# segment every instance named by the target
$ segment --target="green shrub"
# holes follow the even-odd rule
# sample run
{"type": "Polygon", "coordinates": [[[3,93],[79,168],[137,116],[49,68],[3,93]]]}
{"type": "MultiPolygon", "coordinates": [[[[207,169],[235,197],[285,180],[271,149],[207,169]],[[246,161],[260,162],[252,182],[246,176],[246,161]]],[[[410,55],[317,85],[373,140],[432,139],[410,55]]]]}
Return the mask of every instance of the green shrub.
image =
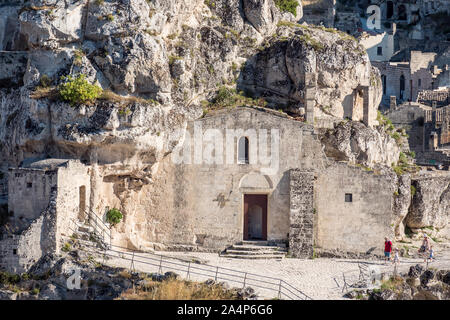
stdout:
{"type": "Polygon", "coordinates": [[[278,8],[283,12],[291,12],[295,17],[297,13],[296,11],[299,4],[297,0],[275,0],[275,3],[278,8]]]}
{"type": "Polygon", "coordinates": [[[63,82],[59,85],[58,90],[59,95],[62,100],[68,102],[73,106],[79,104],[95,101],[99,97],[102,92],[102,89],[96,85],[93,85],[88,82],[83,74],[81,74],[75,77],[69,76],[63,76],[62,79],[63,82]]]}
{"type": "Polygon", "coordinates": [[[410,187],[411,193],[411,197],[415,197],[414,196],[416,193],[416,189],[414,185],[411,185],[410,187]]]}
{"type": "Polygon", "coordinates": [[[44,88],[48,88],[51,84],[52,80],[45,74],[43,74],[40,79],[40,86],[44,88]]]}
{"type": "Polygon", "coordinates": [[[15,274],[11,274],[7,272],[4,272],[0,271],[0,284],[7,285],[9,284],[10,285],[19,283],[21,279],[20,276],[20,275],[15,274]]]}
{"type": "Polygon", "coordinates": [[[250,97],[246,97],[243,92],[237,92],[236,89],[227,87],[222,85],[218,90],[215,97],[210,104],[207,100],[203,104],[204,109],[217,109],[229,107],[232,108],[239,106],[246,105],[253,105],[262,107],[266,106],[266,102],[263,98],[258,99],[254,99],[250,97]]]}
{"type": "Polygon", "coordinates": [[[122,214],[118,209],[114,208],[107,212],[106,219],[108,223],[112,226],[114,226],[118,224],[122,220],[123,216],[122,214]]]}
{"type": "Polygon", "coordinates": [[[62,248],[60,249],[64,252],[69,252],[71,249],[71,244],[67,242],[66,242],[62,248]]]}

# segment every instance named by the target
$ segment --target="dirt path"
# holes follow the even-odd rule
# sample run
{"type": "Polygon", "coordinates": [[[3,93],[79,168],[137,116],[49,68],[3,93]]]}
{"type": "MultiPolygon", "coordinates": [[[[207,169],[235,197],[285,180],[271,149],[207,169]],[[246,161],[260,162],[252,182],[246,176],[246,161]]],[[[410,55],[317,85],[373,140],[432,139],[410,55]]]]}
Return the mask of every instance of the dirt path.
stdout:
{"type": "MultiPolygon", "coordinates": [[[[225,258],[213,253],[184,252],[157,252],[160,254],[178,259],[180,265],[187,265],[186,261],[199,261],[203,264],[242,271],[282,279],[314,299],[344,299],[342,296],[343,272],[348,281],[357,280],[359,275],[358,262],[366,262],[373,268],[382,273],[392,274],[394,270],[392,263],[385,264],[381,261],[371,261],[344,259],[330,259],[326,258],[304,259],[284,258],[280,260],[250,260],[225,258]]],[[[450,249],[438,254],[436,261],[430,263],[429,267],[440,269],[450,269],[450,249]]],[[[146,272],[159,272],[158,261],[154,260],[153,265],[145,264],[138,261],[146,260],[138,258],[134,264],[135,270],[146,272]]],[[[402,258],[398,267],[399,272],[407,272],[411,266],[418,263],[425,266],[422,259],[410,259],[402,258]]],[[[130,267],[130,261],[117,258],[112,258],[106,261],[107,265],[122,267],[130,267]]],[[[278,295],[272,291],[255,288],[261,298],[274,298],[278,295]]],[[[204,281],[213,277],[190,274],[190,279],[204,281]]],[[[156,258],[153,254],[138,253],[141,257],[156,258]]],[[[231,281],[226,281],[231,286],[239,286],[231,281]]],[[[172,271],[168,268],[163,268],[163,272],[172,271]]],[[[185,278],[186,274],[182,272],[177,272],[185,278]]],[[[203,265],[193,264],[200,267],[203,265]]]]}

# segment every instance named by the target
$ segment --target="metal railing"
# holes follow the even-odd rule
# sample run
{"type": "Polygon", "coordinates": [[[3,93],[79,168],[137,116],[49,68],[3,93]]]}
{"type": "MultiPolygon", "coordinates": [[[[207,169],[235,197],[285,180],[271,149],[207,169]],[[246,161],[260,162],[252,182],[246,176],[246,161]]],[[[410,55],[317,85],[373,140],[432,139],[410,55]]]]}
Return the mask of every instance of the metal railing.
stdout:
{"type": "Polygon", "coordinates": [[[97,236],[101,237],[103,244],[111,248],[112,242],[112,237],[110,228],[102,221],[102,219],[91,210],[85,212],[88,218],[88,222],[90,226],[94,229],[94,233],[98,235],[97,236]]]}
{"type": "Polygon", "coordinates": [[[115,258],[130,262],[128,269],[132,270],[136,270],[135,264],[141,264],[152,267],[159,273],[170,271],[181,273],[180,276],[190,279],[194,276],[198,278],[214,279],[214,281],[225,281],[239,285],[243,288],[249,286],[275,293],[279,299],[287,298],[293,300],[312,300],[312,298],[282,279],[222,267],[196,263],[154,253],[145,253],[111,244],[111,231],[101,219],[92,211],[88,213],[89,218],[89,223],[93,228],[95,233],[105,239],[105,235],[110,244],[102,251],[92,245],[91,252],[88,247],[81,250],[102,255],[105,261],[106,257],[115,258]]]}
{"type": "MultiPolygon", "coordinates": [[[[215,281],[226,281],[231,284],[235,284],[244,288],[248,286],[261,289],[276,294],[279,299],[286,298],[292,300],[312,300],[312,298],[282,279],[266,276],[259,275],[254,273],[236,270],[229,268],[196,263],[189,261],[184,261],[173,257],[150,253],[144,253],[127,249],[119,246],[112,245],[109,250],[100,251],[94,247],[92,251],[86,248],[82,249],[87,252],[101,254],[106,262],[106,257],[111,258],[116,258],[131,263],[126,268],[136,272],[136,264],[142,264],[142,267],[146,266],[161,274],[168,271],[177,272],[180,276],[190,280],[194,277],[198,279],[200,278],[205,280],[212,279],[215,281]]],[[[141,272],[145,268],[139,268],[141,272]]]]}

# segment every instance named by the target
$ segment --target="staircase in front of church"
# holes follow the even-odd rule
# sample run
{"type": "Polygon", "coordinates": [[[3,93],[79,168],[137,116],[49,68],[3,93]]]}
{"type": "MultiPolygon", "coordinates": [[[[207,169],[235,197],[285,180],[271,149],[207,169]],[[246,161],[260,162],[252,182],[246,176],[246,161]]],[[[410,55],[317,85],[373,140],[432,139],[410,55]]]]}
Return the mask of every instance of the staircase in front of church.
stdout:
{"type": "Polygon", "coordinates": [[[282,246],[270,243],[267,241],[261,241],[255,240],[253,241],[245,241],[239,242],[229,247],[223,251],[219,256],[227,258],[252,259],[281,259],[285,257],[288,252],[287,248],[282,246]]]}

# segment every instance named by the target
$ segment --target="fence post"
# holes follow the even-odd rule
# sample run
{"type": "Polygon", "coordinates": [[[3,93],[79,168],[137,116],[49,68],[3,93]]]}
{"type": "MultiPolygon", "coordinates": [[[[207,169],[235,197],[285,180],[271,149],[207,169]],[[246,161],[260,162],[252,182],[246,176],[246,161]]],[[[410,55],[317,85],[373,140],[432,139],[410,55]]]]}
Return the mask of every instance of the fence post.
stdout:
{"type": "Polygon", "coordinates": [[[189,260],[188,266],[187,275],[187,279],[190,279],[190,267],[191,263],[189,260]]]}
{"type": "Polygon", "coordinates": [[[162,258],[163,258],[161,254],[160,258],[159,273],[162,274],[162,258]]]}
{"type": "Polygon", "coordinates": [[[282,280],[280,279],[279,287],[278,298],[281,299],[281,295],[282,285],[282,280]]]}
{"type": "Polygon", "coordinates": [[[217,265],[215,277],[215,281],[217,282],[218,271],[219,267],[217,265]]]}
{"type": "Polygon", "coordinates": [[[131,262],[130,269],[131,270],[134,272],[135,271],[134,266],[134,257],[135,253],[133,250],[132,258],[131,262]]]}
{"type": "Polygon", "coordinates": [[[243,285],[243,288],[245,288],[246,282],[247,273],[245,273],[243,285]]]}

